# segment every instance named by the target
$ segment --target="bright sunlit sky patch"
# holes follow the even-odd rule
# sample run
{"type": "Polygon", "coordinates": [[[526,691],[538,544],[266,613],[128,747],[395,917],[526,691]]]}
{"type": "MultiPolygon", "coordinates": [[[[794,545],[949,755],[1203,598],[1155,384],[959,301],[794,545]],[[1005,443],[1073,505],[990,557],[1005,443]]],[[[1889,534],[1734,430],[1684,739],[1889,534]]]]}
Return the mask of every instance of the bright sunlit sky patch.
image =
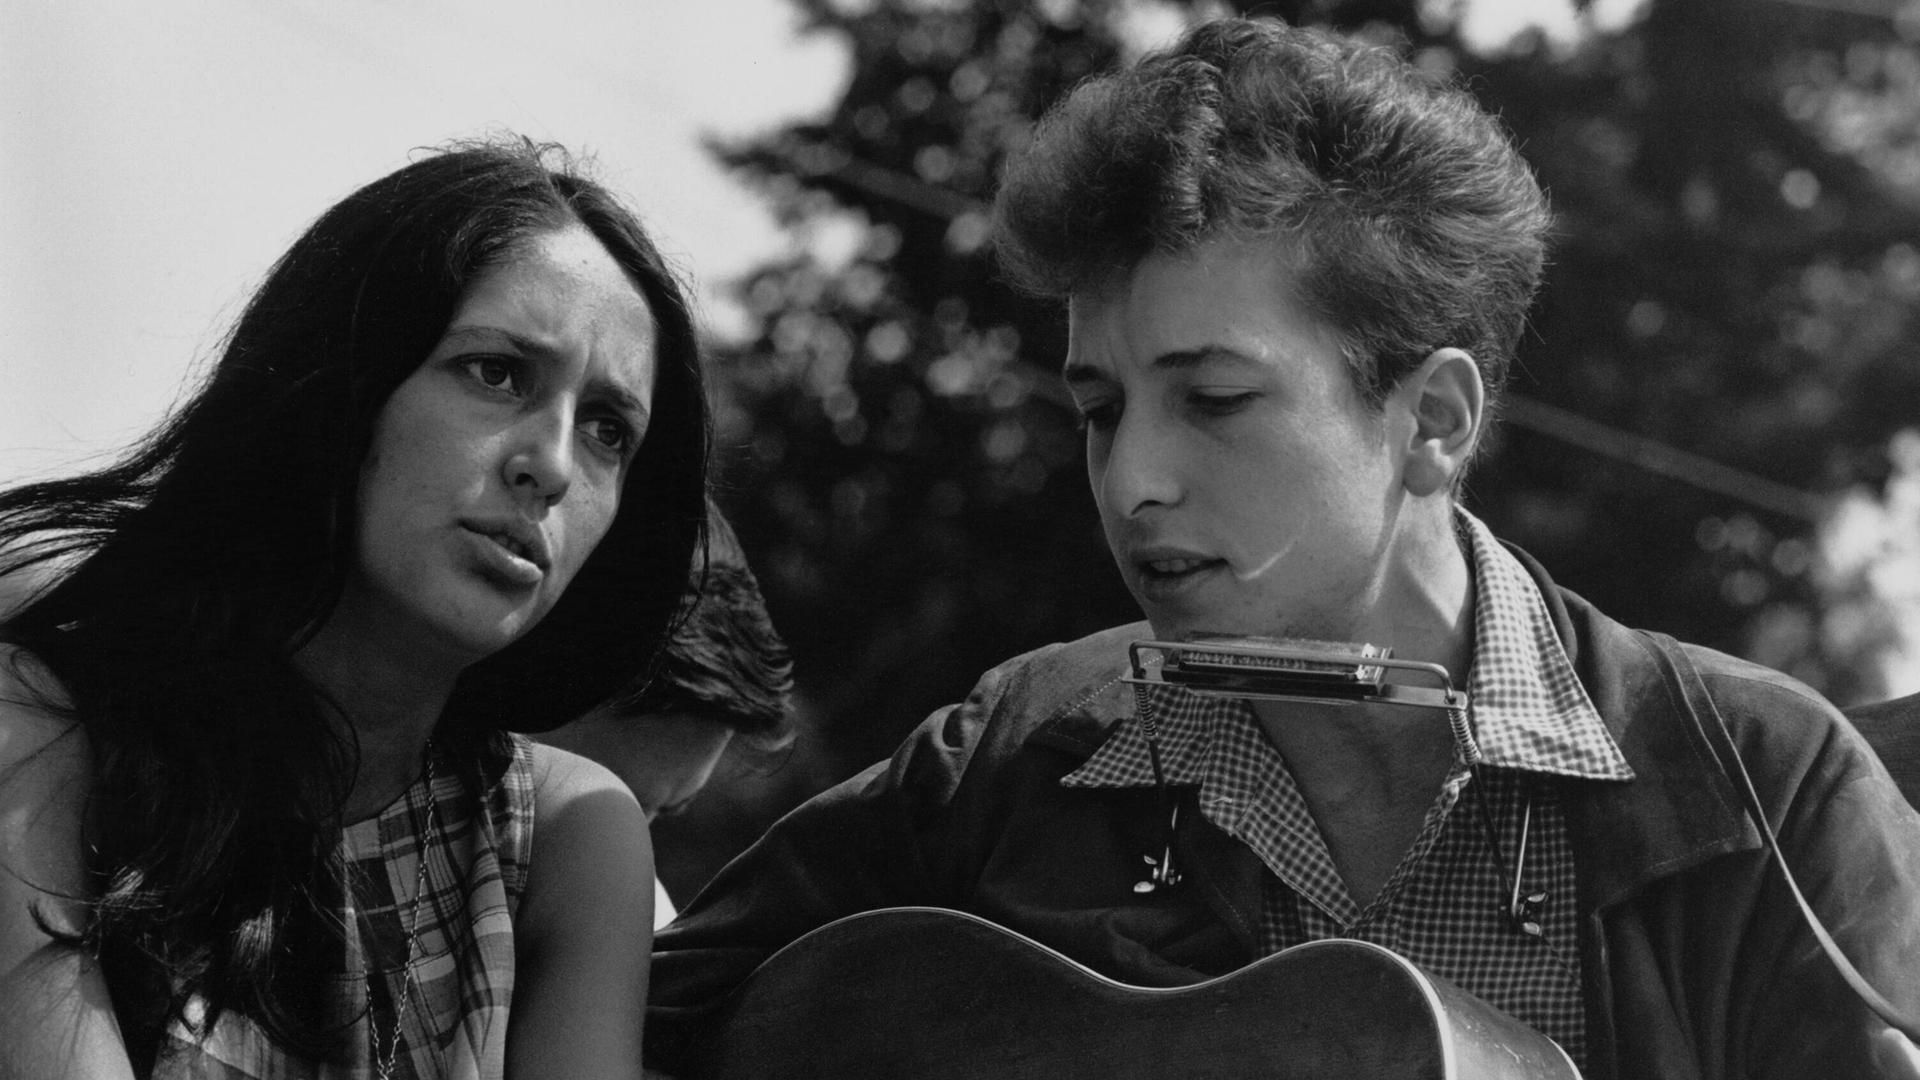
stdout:
{"type": "MultiPolygon", "coordinates": [[[[1592,32],[1618,30],[1637,18],[1646,6],[1647,0],[1595,0],[1585,14],[1577,13],[1571,0],[1471,0],[1460,5],[1460,32],[1468,46],[1480,50],[1497,50],[1524,29],[1536,29],[1555,45],[1569,45],[1592,32]]],[[[1454,7],[1452,0],[1427,0],[1432,9],[1448,10],[1454,7]]]]}
{"type": "MultiPolygon", "coordinates": [[[[702,132],[744,136],[830,107],[846,80],[846,51],[830,38],[797,38],[788,0],[196,0],[192,2],[0,0],[0,388],[0,484],[61,471],[139,436],[172,405],[266,268],[316,214],[354,188],[407,162],[410,150],[462,136],[510,130],[593,153],[600,177],[630,198],[704,295],[709,324],[729,322],[724,284],[787,244],[754,194],[716,168],[698,141],[702,132]]],[[[1557,41],[1579,36],[1570,0],[1477,0],[1466,7],[1464,27],[1477,44],[1494,44],[1535,23],[1557,41]]],[[[1595,18],[1604,27],[1625,20],[1640,0],[1600,0],[1595,18]]]]}
{"type": "MultiPolygon", "coordinates": [[[[408,162],[410,150],[456,137],[511,130],[594,154],[600,175],[638,207],[667,250],[706,294],[777,249],[782,240],[757,197],[719,171],[697,141],[703,131],[742,136],[829,107],[844,86],[845,49],[827,38],[796,39],[788,0],[509,0],[196,0],[190,3],[0,1],[0,341],[0,484],[72,462],[82,453],[115,448],[147,429],[172,403],[269,265],[315,215],[357,186],[408,162]]],[[[708,299],[707,314],[724,320],[724,304],[708,299]]]]}

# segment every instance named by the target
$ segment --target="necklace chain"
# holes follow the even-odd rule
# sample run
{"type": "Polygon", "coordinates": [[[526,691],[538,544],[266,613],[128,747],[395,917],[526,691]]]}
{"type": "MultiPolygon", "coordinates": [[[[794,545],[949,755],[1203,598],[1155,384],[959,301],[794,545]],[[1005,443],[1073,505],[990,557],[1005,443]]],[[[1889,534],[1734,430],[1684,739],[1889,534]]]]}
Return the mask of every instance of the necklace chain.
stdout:
{"type": "Polygon", "coordinates": [[[404,1021],[413,996],[413,971],[418,940],[420,908],[426,893],[427,864],[436,829],[436,807],[432,745],[430,740],[424,751],[426,791],[426,822],[418,838],[416,878],[406,930],[406,947],[399,995],[394,1005],[394,1016],[383,1053],[380,1044],[379,1026],[372,1006],[375,979],[385,977],[376,964],[364,965],[368,991],[368,1018],[370,1046],[377,1080],[393,1080],[404,1021]]]}

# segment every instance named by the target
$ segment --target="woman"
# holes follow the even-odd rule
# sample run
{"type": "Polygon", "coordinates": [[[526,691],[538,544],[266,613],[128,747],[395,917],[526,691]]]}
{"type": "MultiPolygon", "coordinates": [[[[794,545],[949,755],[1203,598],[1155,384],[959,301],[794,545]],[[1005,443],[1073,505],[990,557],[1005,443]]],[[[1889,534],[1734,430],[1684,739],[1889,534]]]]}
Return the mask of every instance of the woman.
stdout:
{"type": "Polygon", "coordinates": [[[322,216],[275,266],[239,322],[205,388],[123,462],[94,474],[0,493],[0,574],[48,576],[0,632],[0,1076],[636,1076],[649,944],[651,852],[641,810],[616,777],[594,764],[502,732],[553,727],[625,686],[666,638],[688,563],[702,538],[707,424],[693,328],[681,289],[636,220],[602,188],[547,163],[540,147],[466,146],[418,162],[361,189],[322,216]]]}

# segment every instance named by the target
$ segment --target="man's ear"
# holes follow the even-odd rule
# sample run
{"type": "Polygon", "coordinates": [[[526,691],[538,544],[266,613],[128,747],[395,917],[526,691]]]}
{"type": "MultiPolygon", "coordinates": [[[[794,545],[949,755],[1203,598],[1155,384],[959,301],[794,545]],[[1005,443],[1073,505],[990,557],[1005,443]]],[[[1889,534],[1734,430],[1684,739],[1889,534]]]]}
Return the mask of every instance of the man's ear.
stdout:
{"type": "Polygon", "coordinates": [[[1393,397],[1400,398],[1413,420],[1413,433],[1406,449],[1405,484],[1411,495],[1422,496],[1449,491],[1464,471],[1480,435],[1485,417],[1485,388],[1478,367],[1469,353],[1452,347],[1435,350],[1396,389],[1393,397]]]}

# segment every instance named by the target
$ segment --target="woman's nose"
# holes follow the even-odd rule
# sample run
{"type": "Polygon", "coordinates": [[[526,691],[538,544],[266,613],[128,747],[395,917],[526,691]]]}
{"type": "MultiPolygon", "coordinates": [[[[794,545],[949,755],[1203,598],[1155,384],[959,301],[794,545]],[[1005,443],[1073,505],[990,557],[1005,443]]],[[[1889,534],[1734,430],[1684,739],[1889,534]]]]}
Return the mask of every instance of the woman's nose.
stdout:
{"type": "Polygon", "coordinates": [[[557,414],[565,410],[549,409],[527,419],[516,434],[516,443],[505,464],[505,478],[510,488],[550,504],[558,502],[570,488],[573,472],[573,448],[571,418],[557,414]]]}

